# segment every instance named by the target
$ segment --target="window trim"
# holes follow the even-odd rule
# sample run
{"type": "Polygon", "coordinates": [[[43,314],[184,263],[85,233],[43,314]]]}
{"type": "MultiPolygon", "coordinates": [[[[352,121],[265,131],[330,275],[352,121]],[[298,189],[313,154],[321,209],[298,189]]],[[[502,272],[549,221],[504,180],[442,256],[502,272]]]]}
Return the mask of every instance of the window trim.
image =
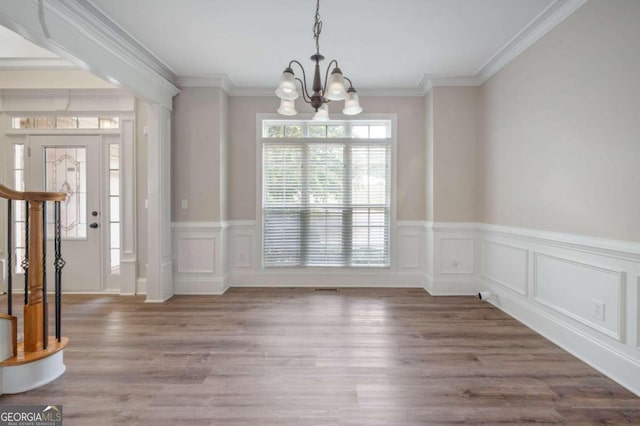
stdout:
{"type": "MultiPolygon", "coordinates": [[[[397,114],[391,113],[389,114],[359,114],[357,118],[340,114],[332,114],[332,120],[320,124],[339,124],[339,122],[362,122],[367,125],[370,121],[385,120],[391,122],[391,138],[379,140],[390,140],[391,146],[391,169],[390,173],[391,179],[390,185],[391,199],[389,227],[389,251],[390,261],[389,266],[364,266],[350,267],[346,266],[326,267],[303,267],[304,271],[313,272],[321,272],[325,274],[351,274],[374,273],[382,271],[397,271],[396,243],[397,230],[397,114]]],[[[255,219],[256,239],[256,244],[254,248],[254,259],[260,259],[257,268],[261,273],[269,274],[290,273],[299,273],[302,267],[281,267],[273,268],[264,266],[263,243],[262,199],[263,195],[263,166],[262,162],[263,154],[263,141],[277,142],[295,141],[299,142],[301,138],[263,138],[263,121],[272,120],[277,122],[304,121],[313,119],[313,114],[300,114],[290,119],[284,119],[280,114],[273,114],[257,113],[256,118],[256,195],[255,199],[256,211],[255,219]]],[[[339,142],[342,138],[304,138],[328,142],[339,142]]],[[[351,142],[355,140],[348,138],[351,142]]]]}

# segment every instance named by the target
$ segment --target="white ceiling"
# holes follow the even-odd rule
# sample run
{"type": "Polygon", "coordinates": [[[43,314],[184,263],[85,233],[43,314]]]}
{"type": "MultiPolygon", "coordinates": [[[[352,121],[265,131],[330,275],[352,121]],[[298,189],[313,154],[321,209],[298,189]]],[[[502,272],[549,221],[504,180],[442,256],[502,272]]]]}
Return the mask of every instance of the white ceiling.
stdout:
{"type": "MultiPolygon", "coordinates": [[[[415,88],[426,74],[444,76],[473,76],[521,32],[531,28],[530,24],[553,4],[551,0],[321,0],[320,11],[324,26],[320,40],[320,51],[328,60],[337,58],[345,75],[352,79],[357,88],[388,89],[415,88]]],[[[237,87],[272,88],[277,84],[280,74],[291,59],[299,59],[309,71],[311,64],[309,56],[315,52],[312,30],[315,0],[90,0],[102,11],[173,70],[179,77],[199,77],[218,74],[227,75],[237,87]]]]}
{"type": "Polygon", "coordinates": [[[55,54],[32,43],[21,36],[2,26],[0,26],[0,58],[58,58],[55,54]]]}

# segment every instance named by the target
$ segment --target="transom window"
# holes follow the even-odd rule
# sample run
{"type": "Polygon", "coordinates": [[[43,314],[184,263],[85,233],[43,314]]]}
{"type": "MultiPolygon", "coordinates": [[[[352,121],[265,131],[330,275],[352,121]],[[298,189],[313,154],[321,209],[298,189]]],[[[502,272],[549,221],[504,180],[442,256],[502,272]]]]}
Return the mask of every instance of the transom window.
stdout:
{"type": "Polygon", "coordinates": [[[12,120],[12,129],[63,129],[67,130],[72,129],[119,129],[119,117],[100,117],[70,116],[50,117],[52,116],[43,116],[41,117],[14,117],[12,120]]]}
{"type": "Polygon", "coordinates": [[[390,265],[391,173],[391,122],[387,120],[318,123],[313,121],[289,122],[264,120],[263,125],[262,151],[263,155],[262,204],[263,262],[264,267],[385,267],[390,265]]]}

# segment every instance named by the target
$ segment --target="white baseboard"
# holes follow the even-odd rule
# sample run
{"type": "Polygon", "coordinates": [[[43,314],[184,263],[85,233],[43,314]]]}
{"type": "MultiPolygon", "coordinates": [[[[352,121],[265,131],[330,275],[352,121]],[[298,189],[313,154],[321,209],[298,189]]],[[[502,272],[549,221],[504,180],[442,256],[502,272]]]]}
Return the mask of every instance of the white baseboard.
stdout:
{"type": "Polygon", "coordinates": [[[142,295],[146,295],[147,285],[147,279],[145,278],[138,278],[136,282],[136,294],[142,295]]]}
{"type": "Polygon", "coordinates": [[[425,289],[431,296],[475,296],[478,292],[478,285],[475,277],[468,277],[467,279],[443,280],[435,280],[431,277],[427,277],[427,282],[425,289]]]}
{"type": "Polygon", "coordinates": [[[478,224],[476,249],[478,253],[477,281],[480,289],[492,291],[497,297],[491,301],[497,307],[635,393],[640,395],[640,278],[640,244],[527,229],[478,224]]]}
{"type": "Polygon", "coordinates": [[[493,284],[484,284],[498,296],[489,301],[495,306],[586,363],[636,394],[640,396],[640,360],[633,359],[574,327],[530,303],[526,302],[493,284]]]}
{"type": "Polygon", "coordinates": [[[212,278],[214,279],[188,280],[182,280],[174,281],[174,295],[223,295],[229,287],[222,278],[212,278]]]}
{"type": "Polygon", "coordinates": [[[396,274],[389,271],[380,270],[377,274],[366,271],[359,273],[351,271],[340,273],[336,271],[330,272],[313,271],[295,272],[284,272],[262,271],[258,273],[252,272],[236,272],[231,277],[231,287],[306,287],[310,288],[317,287],[362,287],[393,288],[423,288],[425,284],[424,275],[420,274],[411,275],[407,274],[396,274]]]}

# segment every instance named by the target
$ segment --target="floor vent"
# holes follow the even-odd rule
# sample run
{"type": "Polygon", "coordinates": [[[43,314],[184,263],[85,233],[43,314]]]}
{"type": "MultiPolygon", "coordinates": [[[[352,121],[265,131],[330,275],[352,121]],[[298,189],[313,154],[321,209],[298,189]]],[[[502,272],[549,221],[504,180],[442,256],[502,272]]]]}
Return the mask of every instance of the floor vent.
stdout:
{"type": "Polygon", "coordinates": [[[338,292],[338,288],[314,288],[313,290],[315,291],[326,292],[338,292]]]}

